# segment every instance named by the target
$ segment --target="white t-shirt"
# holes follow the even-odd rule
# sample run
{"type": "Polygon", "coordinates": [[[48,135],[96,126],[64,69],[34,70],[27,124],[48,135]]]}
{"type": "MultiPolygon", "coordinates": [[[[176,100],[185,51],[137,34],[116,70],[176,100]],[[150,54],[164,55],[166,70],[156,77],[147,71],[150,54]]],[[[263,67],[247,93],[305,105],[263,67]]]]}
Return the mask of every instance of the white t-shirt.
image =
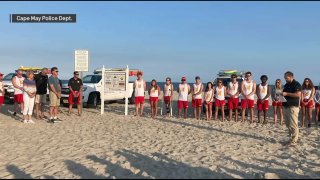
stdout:
{"type": "Polygon", "coordinates": [[[159,95],[158,88],[156,88],[152,87],[150,91],[150,97],[159,97],[159,95]]]}
{"type": "Polygon", "coordinates": [[[261,83],[259,86],[259,94],[261,99],[263,99],[267,96],[268,92],[268,85],[267,83],[264,87],[261,83]]]}
{"type": "Polygon", "coordinates": [[[136,80],[135,83],[135,97],[142,97],[146,96],[144,94],[145,89],[144,91],[144,81],[142,78],[140,81],[136,80]]]}
{"type": "MultiPolygon", "coordinates": [[[[254,87],[252,86],[254,86],[254,82],[252,81],[248,83],[247,81],[244,81],[244,95],[241,97],[244,99],[246,99],[245,96],[248,95],[253,92],[254,87]]],[[[254,94],[253,94],[247,99],[254,100],[254,94]]]]}
{"type": "Polygon", "coordinates": [[[205,92],[205,101],[208,102],[213,102],[213,97],[212,99],[213,95],[213,89],[209,90],[211,91],[205,92]]]}
{"type": "MultiPolygon", "coordinates": [[[[16,76],[15,76],[13,80],[17,86],[23,88],[23,83],[25,78],[24,77],[20,77],[20,78],[16,76]]],[[[14,95],[23,94],[23,91],[19,89],[14,87],[14,95]]]]}
{"type": "MultiPolygon", "coordinates": [[[[200,92],[202,84],[201,82],[200,84],[196,85],[198,84],[193,84],[194,93],[196,94],[196,93],[200,92]]],[[[195,95],[194,99],[202,99],[202,93],[201,93],[197,95],[195,95]]]]}
{"type": "MultiPolygon", "coordinates": [[[[239,87],[239,83],[238,82],[234,83],[233,82],[229,82],[229,92],[231,95],[235,95],[238,91],[239,87]]],[[[238,96],[233,97],[236,98],[238,98],[238,96]]]]}
{"type": "Polygon", "coordinates": [[[164,96],[171,96],[171,92],[172,88],[173,85],[171,84],[167,85],[166,83],[164,86],[164,96]]]}
{"type": "Polygon", "coordinates": [[[179,95],[178,100],[183,101],[188,101],[188,84],[186,83],[184,84],[179,84],[179,95]]]}
{"type": "Polygon", "coordinates": [[[220,89],[219,87],[220,86],[216,87],[216,91],[215,98],[219,100],[225,100],[225,88],[223,85],[220,89]]]}
{"type": "Polygon", "coordinates": [[[312,91],[312,89],[308,90],[309,89],[304,89],[303,91],[302,89],[303,96],[304,94],[304,99],[309,99],[311,95],[312,91]]]}

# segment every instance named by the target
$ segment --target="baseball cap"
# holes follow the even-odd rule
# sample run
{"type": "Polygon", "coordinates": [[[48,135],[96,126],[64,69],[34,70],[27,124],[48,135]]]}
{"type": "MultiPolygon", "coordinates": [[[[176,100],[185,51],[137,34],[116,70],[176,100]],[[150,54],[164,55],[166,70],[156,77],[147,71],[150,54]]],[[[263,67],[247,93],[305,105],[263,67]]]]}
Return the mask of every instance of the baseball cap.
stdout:
{"type": "Polygon", "coordinates": [[[166,81],[171,81],[171,79],[172,78],[168,77],[167,76],[166,81]]]}
{"type": "Polygon", "coordinates": [[[186,81],[186,77],[182,77],[181,80],[182,81],[186,81]]]}
{"type": "Polygon", "coordinates": [[[198,76],[195,77],[196,80],[201,78],[198,76]]]}

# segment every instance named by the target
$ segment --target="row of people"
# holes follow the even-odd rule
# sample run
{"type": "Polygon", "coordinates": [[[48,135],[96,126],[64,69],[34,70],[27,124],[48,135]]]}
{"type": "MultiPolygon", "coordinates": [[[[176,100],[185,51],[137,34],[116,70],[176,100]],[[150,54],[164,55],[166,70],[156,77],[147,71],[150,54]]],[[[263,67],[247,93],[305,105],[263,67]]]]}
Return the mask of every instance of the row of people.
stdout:
{"type": "MultiPolygon", "coordinates": [[[[218,111],[221,110],[222,118],[223,122],[225,119],[224,107],[227,105],[229,112],[229,121],[231,121],[234,113],[236,123],[238,120],[238,114],[239,98],[241,101],[241,122],[245,122],[245,117],[246,109],[249,109],[250,117],[252,124],[254,121],[254,100],[256,94],[257,98],[258,122],[261,123],[261,116],[263,113],[263,123],[267,123],[267,113],[269,109],[269,98],[271,98],[272,102],[274,118],[274,123],[277,123],[278,113],[280,117],[280,124],[283,125],[283,103],[281,97],[283,94],[283,87],[281,79],[276,79],[274,88],[271,88],[268,83],[268,78],[265,74],[260,77],[261,83],[257,85],[252,78],[252,73],[248,71],[245,75],[245,80],[239,84],[236,73],[231,75],[231,80],[227,85],[227,87],[224,86],[222,80],[218,80],[218,83],[215,87],[212,82],[207,82],[205,89],[198,75],[195,79],[195,82],[192,87],[186,82],[186,77],[182,77],[177,90],[178,94],[178,117],[179,119],[183,108],[184,112],[184,118],[187,118],[188,102],[188,98],[191,93],[192,99],[192,106],[194,110],[194,115],[195,119],[200,119],[202,105],[205,104],[206,114],[206,118],[208,121],[212,119],[212,106],[215,105],[215,119],[218,119],[218,111]],[[226,97],[228,97],[228,105],[226,102],[226,97]]],[[[308,126],[310,127],[312,119],[312,109],[316,106],[317,118],[319,115],[320,107],[319,100],[314,100],[316,90],[312,82],[309,78],[306,78],[303,83],[302,87],[298,87],[301,92],[301,101],[300,105],[302,109],[302,119],[301,124],[303,128],[305,124],[306,114],[308,118],[308,126]]],[[[144,100],[146,88],[146,83],[142,78],[142,73],[137,73],[137,79],[134,84],[135,92],[135,100],[136,108],[135,115],[143,115],[144,100]]],[[[156,80],[152,80],[148,91],[151,108],[151,117],[156,118],[158,111],[158,105],[159,97],[161,97],[161,88],[157,84],[156,80]]],[[[163,97],[168,117],[170,114],[170,108],[172,104],[174,88],[171,82],[171,78],[168,77],[163,88],[163,97]]]]}
{"type": "MultiPolygon", "coordinates": [[[[41,72],[35,75],[32,71],[28,71],[25,79],[23,76],[23,71],[17,69],[17,74],[13,77],[12,82],[14,89],[14,108],[11,115],[16,115],[21,109],[21,114],[23,114],[23,118],[22,122],[27,123],[34,123],[32,117],[34,110],[35,105],[36,117],[37,119],[41,119],[45,118],[44,114],[45,108],[44,108],[47,102],[47,92],[49,89],[50,110],[49,114],[50,114],[49,122],[53,123],[61,121],[58,117],[58,109],[60,105],[61,91],[62,86],[61,81],[58,77],[59,72],[57,66],[50,69],[52,74],[49,78],[48,75],[48,68],[43,68],[41,72]]],[[[73,104],[77,104],[78,108],[78,115],[80,115],[80,102],[83,83],[79,76],[79,72],[74,72],[74,77],[69,80],[68,84],[70,92],[68,100],[69,102],[69,114],[71,114],[73,104]]],[[[4,102],[4,87],[2,81],[3,75],[4,74],[0,73],[0,108],[4,102]]]]}

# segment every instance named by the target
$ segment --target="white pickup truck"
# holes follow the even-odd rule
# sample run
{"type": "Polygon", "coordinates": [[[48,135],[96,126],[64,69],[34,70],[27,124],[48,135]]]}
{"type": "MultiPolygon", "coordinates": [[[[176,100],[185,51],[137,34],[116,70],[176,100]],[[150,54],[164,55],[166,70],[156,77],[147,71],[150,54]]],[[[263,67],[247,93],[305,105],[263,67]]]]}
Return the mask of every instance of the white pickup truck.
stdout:
{"type": "MultiPolygon", "coordinates": [[[[100,96],[102,89],[102,79],[101,70],[96,70],[93,74],[84,76],[83,79],[83,100],[84,106],[89,107],[97,107],[101,102],[100,96]]],[[[68,99],[70,91],[69,92],[68,81],[66,80],[62,82],[62,94],[61,103],[65,106],[69,105],[68,104],[68,99]]],[[[125,98],[125,93],[120,91],[118,92],[113,92],[108,94],[108,96],[105,96],[105,101],[110,101],[121,100],[125,98]]],[[[129,103],[132,104],[134,103],[134,97],[133,82],[129,82],[129,91],[128,93],[129,103]]],[[[132,70],[131,72],[131,76],[133,76],[132,70]]]]}

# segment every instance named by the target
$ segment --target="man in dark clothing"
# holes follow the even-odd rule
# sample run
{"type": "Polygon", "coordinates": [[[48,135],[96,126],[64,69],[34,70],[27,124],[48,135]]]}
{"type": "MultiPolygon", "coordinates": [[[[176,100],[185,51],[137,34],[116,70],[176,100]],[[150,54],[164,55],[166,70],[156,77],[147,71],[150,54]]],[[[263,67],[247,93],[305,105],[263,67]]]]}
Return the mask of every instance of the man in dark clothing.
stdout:
{"type": "Polygon", "coordinates": [[[36,106],[36,113],[37,119],[42,118],[44,118],[44,106],[46,103],[47,96],[48,74],[48,70],[47,68],[43,68],[39,74],[35,75],[34,79],[36,83],[36,90],[37,88],[35,100],[36,106]]]}
{"type": "Polygon", "coordinates": [[[289,145],[292,146],[296,145],[298,139],[299,133],[298,122],[299,108],[301,93],[301,84],[294,79],[294,76],[292,72],[289,71],[284,74],[284,77],[286,81],[283,91],[281,95],[287,100],[283,103],[284,109],[284,117],[286,125],[289,131],[289,134],[291,138],[289,145]]]}
{"type": "Polygon", "coordinates": [[[78,111],[78,115],[80,116],[81,100],[83,84],[81,79],[79,77],[79,72],[75,71],[74,73],[74,77],[69,80],[68,84],[70,92],[68,100],[69,102],[69,114],[71,115],[72,108],[73,104],[77,104],[78,111]]]}

